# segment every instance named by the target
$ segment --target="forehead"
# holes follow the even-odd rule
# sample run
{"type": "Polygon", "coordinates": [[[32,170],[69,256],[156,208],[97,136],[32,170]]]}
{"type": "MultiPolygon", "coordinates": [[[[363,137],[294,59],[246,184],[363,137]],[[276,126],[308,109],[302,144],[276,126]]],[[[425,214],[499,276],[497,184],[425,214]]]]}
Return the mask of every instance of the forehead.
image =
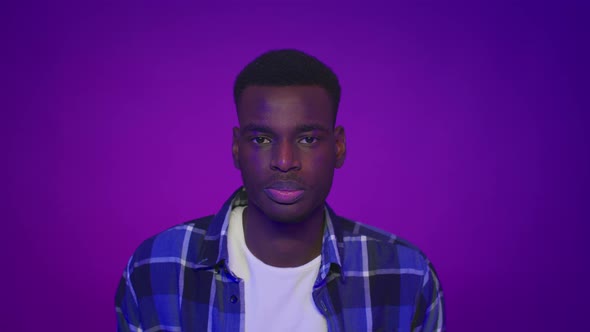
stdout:
{"type": "Polygon", "coordinates": [[[288,125],[287,124],[299,125],[307,122],[322,123],[328,126],[332,124],[333,118],[332,102],[327,92],[324,88],[317,86],[293,86],[283,87],[249,86],[242,93],[238,106],[238,116],[240,124],[243,125],[253,122],[265,123],[267,125],[278,124],[288,125]]]}

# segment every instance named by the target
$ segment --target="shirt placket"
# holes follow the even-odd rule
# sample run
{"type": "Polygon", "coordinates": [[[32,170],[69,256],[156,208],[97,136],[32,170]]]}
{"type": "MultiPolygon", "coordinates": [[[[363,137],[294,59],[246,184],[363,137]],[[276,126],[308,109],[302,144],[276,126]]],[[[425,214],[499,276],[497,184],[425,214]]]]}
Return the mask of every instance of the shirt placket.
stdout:
{"type": "Polygon", "coordinates": [[[332,303],[330,295],[326,284],[323,285],[313,290],[312,295],[313,299],[316,306],[320,312],[325,318],[327,323],[327,328],[328,332],[339,332],[343,331],[341,322],[332,303]]]}

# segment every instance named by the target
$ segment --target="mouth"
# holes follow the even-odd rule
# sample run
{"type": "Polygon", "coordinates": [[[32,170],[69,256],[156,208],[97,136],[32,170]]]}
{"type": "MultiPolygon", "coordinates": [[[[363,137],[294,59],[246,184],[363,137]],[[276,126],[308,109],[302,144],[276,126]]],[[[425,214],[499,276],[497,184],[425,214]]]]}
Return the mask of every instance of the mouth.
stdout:
{"type": "Polygon", "coordinates": [[[278,203],[283,204],[292,204],[299,200],[303,196],[304,190],[281,190],[268,188],[263,190],[270,199],[278,203]]]}
{"type": "Polygon", "coordinates": [[[278,182],[264,189],[265,194],[272,200],[280,204],[292,204],[298,201],[303,195],[305,191],[297,183],[289,182],[278,182]]]}

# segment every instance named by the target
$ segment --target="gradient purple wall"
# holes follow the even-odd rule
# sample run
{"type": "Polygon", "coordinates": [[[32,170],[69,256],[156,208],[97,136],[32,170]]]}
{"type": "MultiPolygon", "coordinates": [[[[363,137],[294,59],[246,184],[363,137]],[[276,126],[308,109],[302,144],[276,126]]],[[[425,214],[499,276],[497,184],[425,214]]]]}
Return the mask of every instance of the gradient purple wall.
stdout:
{"type": "Polygon", "coordinates": [[[588,87],[588,6],[573,3],[451,4],[445,2],[354,6],[301,4],[274,5],[270,0],[264,5],[166,5],[155,2],[121,6],[31,3],[2,8],[2,85],[1,122],[3,151],[2,202],[2,331],[106,331],[114,329],[113,294],[127,259],[142,240],[174,224],[217,211],[229,194],[241,184],[238,171],[233,168],[230,155],[231,129],[236,123],[231,89],[235,75],[249,61],[268,48],[295,47],[320,57],[340,75],[343,91],[339,122],[348,130],[349,158],[337,175],[329,202],[340,214],[393,232],[419,245],[436,265],[445,290],[449,331],[560,331],[586,329],[589,293],[588,239],[590,173],[588,87]]]}

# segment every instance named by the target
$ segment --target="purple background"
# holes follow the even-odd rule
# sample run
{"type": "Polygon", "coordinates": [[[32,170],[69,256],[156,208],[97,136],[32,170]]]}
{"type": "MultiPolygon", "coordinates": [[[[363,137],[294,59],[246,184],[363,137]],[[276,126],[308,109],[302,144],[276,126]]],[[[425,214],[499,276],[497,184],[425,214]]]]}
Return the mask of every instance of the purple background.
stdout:
{"type": "Polygon", "coordinates": [[[328,63],[340,76],[343,94],[338,122],[348,130],[348,161],[337,173],[329,202],[339,214],[382,228],[410,240],[425,251],[437,267],[446,295],[448,326],[450,331],[560,331],[586,329],[589,293],[588,239],[590,167],[588,96],[588,6],[571,2],[470,4],[415,2],[383,5],[367,2],[354,6],[294,1],[279,5],[268,1],[255,5],[205,5],[150,2],[122,5],[22,3],[2,8],[2,87],[1,119],[3,160],[2,185],[2,330],[108,331],[114,329],[113,294],[127,259],[142,240],[173,225],[217,211],[230,193],[241,184],[230,158],[231,128],[237,123],[232,97],[233,78],[246,63],[269,48],[294,47],[308,52],[328,63]]]}

